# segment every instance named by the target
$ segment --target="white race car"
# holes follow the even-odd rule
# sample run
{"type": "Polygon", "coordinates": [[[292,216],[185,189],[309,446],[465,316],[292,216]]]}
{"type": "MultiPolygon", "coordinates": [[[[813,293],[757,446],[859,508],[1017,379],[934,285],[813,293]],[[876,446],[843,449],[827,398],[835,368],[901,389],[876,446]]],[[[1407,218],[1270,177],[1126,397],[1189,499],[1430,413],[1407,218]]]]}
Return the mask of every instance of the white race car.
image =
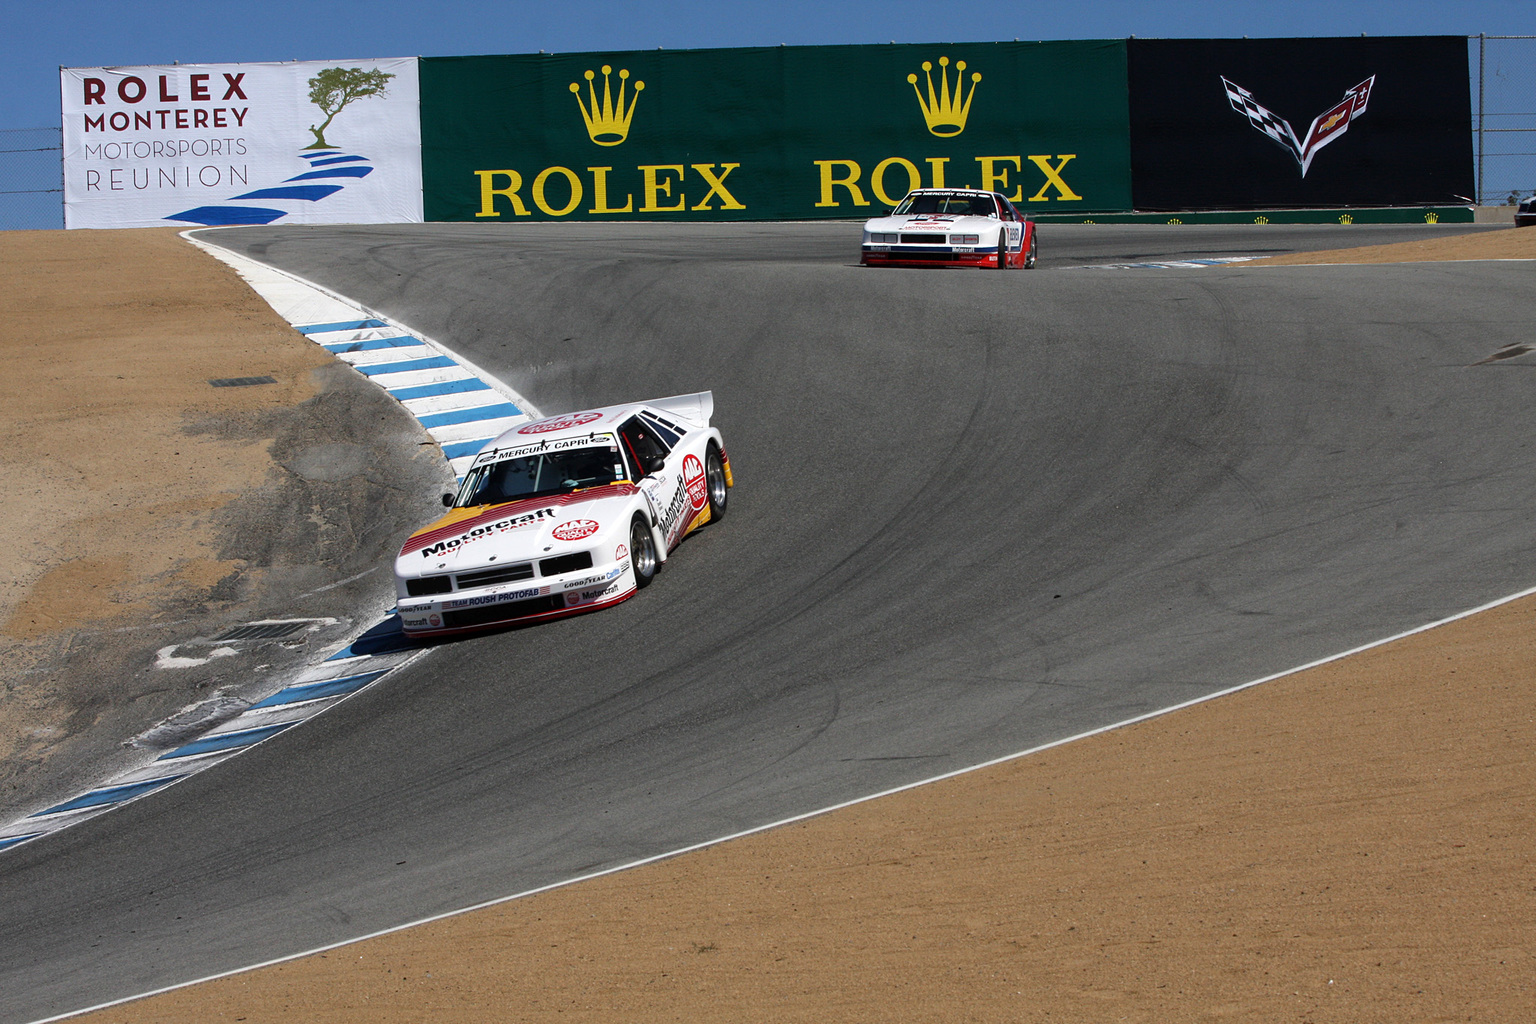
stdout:
{"type": "Polygon", "coordinates": [[[539,621],[602,608],[621,602],[649,583],[669,553],[689,532],[724,515],[733,477],[720,432],[711,425],[712,391],[555,416],[509,429],[479,452],[456,495],[444,494],[449,513],[407,539],[395,563],[398,613],[405,633],[416,638],[447,635],[513,622],[539,621]]]}
{"type": "Polygon", "coordinates": [[[995,192],[949,188],[912,190],[890,214],[865,222],[860,263],[864,265],[943,265],[1033,269],[1037,259],[1036,223],[1026,219],[1007,197],[995,192]]]}

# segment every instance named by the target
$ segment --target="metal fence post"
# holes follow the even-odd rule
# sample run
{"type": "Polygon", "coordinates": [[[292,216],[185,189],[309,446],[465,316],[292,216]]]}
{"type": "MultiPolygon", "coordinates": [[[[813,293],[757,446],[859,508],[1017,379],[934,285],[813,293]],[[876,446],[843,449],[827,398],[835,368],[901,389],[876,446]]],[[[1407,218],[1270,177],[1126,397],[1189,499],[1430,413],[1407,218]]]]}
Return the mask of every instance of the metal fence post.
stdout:
{"type": "Polygon", "coordinates": [[[1484,159],[1484,115],[1485,79],[1486,33],[1479,33],[1479,53],[1477,157],[1476,182],[1476,204],[1482,206],[1484,197],[1484,179],[1483,175],[1484,159]]]}

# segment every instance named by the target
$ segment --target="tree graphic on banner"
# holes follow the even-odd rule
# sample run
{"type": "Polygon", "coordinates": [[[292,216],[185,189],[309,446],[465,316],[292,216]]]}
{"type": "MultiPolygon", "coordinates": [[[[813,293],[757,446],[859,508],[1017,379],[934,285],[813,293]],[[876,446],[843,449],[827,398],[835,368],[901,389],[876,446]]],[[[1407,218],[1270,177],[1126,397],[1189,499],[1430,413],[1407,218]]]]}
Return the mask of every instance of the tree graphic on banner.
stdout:
{"type": "Polygon", "coordinates": [[[388,80],[396,76],[379,70],[338,68],[325,68],[307,82],[310,86],[309,99],[328,116],[318,127],[312,125],[308,128],[315,136],[315,142],[305,149],[334,148],[325,140],[324,133],[339,112],[354,99],[385,95],[388,80]]]}

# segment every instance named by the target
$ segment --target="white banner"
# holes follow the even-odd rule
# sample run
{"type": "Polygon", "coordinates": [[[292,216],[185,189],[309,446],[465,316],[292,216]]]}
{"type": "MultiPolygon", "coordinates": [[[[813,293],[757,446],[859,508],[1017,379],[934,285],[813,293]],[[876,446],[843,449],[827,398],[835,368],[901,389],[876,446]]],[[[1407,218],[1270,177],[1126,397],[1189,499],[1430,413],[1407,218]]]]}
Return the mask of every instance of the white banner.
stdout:
{"type": "Polygon", "coordinates": [[[416,58],[367,61],[302,62],[61,69],[66,227],[85,228],[291,223],[393,223],[422,221],[419,94],[416,58]]]}

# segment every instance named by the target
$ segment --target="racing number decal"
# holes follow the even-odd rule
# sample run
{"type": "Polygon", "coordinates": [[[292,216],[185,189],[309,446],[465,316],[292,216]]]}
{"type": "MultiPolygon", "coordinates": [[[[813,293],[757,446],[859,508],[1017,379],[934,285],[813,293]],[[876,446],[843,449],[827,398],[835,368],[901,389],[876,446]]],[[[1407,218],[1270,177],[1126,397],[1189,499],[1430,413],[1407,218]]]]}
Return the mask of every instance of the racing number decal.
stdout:
{"type": "Polygon", "coordinates": [[[694,454],[688,454],[683,461],[683,475],[691,507],[696,511],[702,510],[707,503],[708,497],[704,471],[700,461],[694,454]]]}

